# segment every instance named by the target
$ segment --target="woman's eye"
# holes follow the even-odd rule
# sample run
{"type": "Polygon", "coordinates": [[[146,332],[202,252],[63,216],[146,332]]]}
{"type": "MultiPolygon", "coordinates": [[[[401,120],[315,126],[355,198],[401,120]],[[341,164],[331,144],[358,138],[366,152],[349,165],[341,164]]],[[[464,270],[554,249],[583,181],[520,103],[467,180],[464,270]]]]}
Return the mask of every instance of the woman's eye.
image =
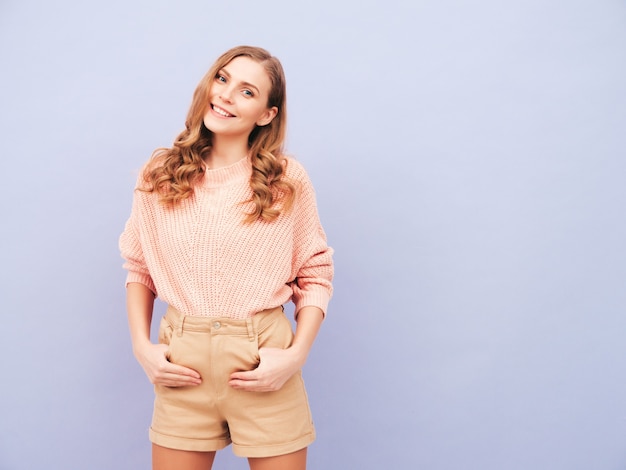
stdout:
{"type": "Polygon", "coordinates": [[[243,94],[246,96],[251,97],[255,95],[252,92],[252,91],[245,89],[247,90],[243,90],[243,94]]]}
{"type": "Polygon", "coordinates": [[[216,80],[224,83],[226,82],[226,78],[222,75],[217,75],[216,78],[216,80]]]}

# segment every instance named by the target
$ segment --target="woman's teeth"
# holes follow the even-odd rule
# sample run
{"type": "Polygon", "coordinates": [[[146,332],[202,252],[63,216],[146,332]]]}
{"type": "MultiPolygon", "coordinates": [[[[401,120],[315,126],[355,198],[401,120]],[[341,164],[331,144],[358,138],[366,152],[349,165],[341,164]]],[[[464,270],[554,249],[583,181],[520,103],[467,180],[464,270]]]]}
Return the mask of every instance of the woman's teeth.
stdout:
{"type": "Polygon", "coordinates": [[[214,105],[213,108],[214,111],[222,116],[227,117],[232,117],[232,115],[224,110],[214,105]]]}

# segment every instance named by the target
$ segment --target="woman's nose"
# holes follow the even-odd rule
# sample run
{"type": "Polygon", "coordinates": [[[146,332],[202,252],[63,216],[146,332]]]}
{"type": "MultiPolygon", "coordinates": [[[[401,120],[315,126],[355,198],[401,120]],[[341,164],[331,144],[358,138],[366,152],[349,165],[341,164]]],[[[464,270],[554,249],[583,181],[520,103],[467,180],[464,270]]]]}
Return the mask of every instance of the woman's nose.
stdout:
{"type": "Polygon", "coordinates": [[[229,87],[225,87],[220,91],[219,96],[223,101],[227,102],[231,102],[232,95],[232,91],[229,87]]]}

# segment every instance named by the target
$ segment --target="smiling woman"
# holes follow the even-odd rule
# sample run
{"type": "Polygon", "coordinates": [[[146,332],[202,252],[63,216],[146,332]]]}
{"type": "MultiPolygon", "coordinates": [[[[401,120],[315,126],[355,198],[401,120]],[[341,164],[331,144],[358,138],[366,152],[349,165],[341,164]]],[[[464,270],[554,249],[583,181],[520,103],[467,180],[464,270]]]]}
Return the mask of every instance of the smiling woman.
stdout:
{"type": "Polygon", "coordinates": [[[313,187],[303,167],[282,152],[286,123],[285,80],[280,62],[263,49],[245,46],[232,49],[220,57],[198,85],[184,128],[171,148],[158,149],[147,164],[137,186],[131,215],[119,240],[127,271],[127,307],[134,354],[155,387],[156,396],[150,436],[153,446],[154,470],[211,468],[216,451],[232,443],[235,454],[249,458],[250,469],[305,469],[307,446],[316,438],[301,372],[326,311],[332,290],[332,253],[319,220],[313,187]],[[159,329],[159,344],[151,344],[149,337],[154,298],[157,294],[170,305],[159,329]],[[297,326],[294,334],[281,306],[288,301],[294,301],[297,326]]]}
{"type": "MultiPolygon", "coordinates": [[[[250,130],[258,126],[265,126],[273,120],[279,109],[275,106],[268,107],[268,90],[272,89],[269,78],[262,65],[248,57],[241,56],[234,59],[219,72],[209,90],[210,106],[204,118],[204,125],[212,132],[218,134],[223,138],[227,136],[237,140],[241,143],[245,143],[250,130]],[[240,139],[242,134],[246,139],[240,139]]],[[[213,160],[226,157],[214,148],[213,160]]],[[[242,150],[247,152],[247,147],[242,150]]]]}
{"type": "Polygon", "coordinates": [[[193,185],[203,176],[205,169],[227,166],[247,155],[253,168],[250,180],[251,196],[254,206],[245,219],[249,224],[257,219],[272,220],[281,212],[275,205],[280,203],[284,209],[289,209],[293,201],[294,189],[289,179],[282,177],[287,164],[283,149],[286,131],[286,84],[283,70],[279,61],[263,49],[241,46],[232,49],[223,54],[205,75],[196,89],[185,125],[186,129],[180,133],[172,148],[158,149],[146,169],[144,176],[145,189],[158,192],[163,203],[173,205],[191,196],[193,192],[193,185]],[[233,126],[237,129],[217,127],[215,132],[210,128],[216,124],[209,119],[207,124],[207,115],[226,117],[213,109],[216,104],[223,113],[230,114],[223,107],[236,106],[246,111],[247,120],[233,115],[233,126]],[[239,74],[234,84],[242,86],[238,91],[251,101],[246,106],[239,100],[235,105],[229,78],[231,69],[239,74]],[[250,96],[250,82],[256,83],[257,96],[250,96]],[[215,96],[218,90],[225,89],[225,96],[215,96]],[[256,119],[250,119],[248,112],[253,113],[256,119]]]}

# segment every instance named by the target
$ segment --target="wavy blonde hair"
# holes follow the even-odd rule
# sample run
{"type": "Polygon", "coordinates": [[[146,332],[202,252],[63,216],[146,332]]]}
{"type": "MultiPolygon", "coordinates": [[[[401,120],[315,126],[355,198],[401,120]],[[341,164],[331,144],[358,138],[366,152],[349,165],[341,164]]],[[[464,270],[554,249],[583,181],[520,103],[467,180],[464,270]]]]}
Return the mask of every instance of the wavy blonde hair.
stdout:
{"type": "Polygon", "coordinates": [[[195,91],[185,124],[185,130],[178,135],[171,148],[156,149],[143,174],[144,186],[140,190],[159,193],[159,201],[165,205],[172,207],[193,195],[195,186],[201,179],[205,170],[204,159],[210,154],[213,133],[204,126],[203,120],[209,105],[209,90],[218,72],[235,58],[243,56],[250,58],[263,66],[271,82],[271,88],[268,98],[267,108],[275,107],[279,110],[273,120],[267,126],[256,126],[248,137],[249,156],[252,166],[252,174],[250,180],[251,198],[242,204],[253,203],[251,211],[245,213],[245,223],[251,223],[257,220],[272,221],[284,210],[289,210],[293,203],[295,190],[294,185],[284,177],[287,161],[284,156],[283,147],[286,131],[286,81],[281,63],[267,51],[261,48],[249,46],[239,46],[229,50],[219,57],[200,82],[195,91]]]}

